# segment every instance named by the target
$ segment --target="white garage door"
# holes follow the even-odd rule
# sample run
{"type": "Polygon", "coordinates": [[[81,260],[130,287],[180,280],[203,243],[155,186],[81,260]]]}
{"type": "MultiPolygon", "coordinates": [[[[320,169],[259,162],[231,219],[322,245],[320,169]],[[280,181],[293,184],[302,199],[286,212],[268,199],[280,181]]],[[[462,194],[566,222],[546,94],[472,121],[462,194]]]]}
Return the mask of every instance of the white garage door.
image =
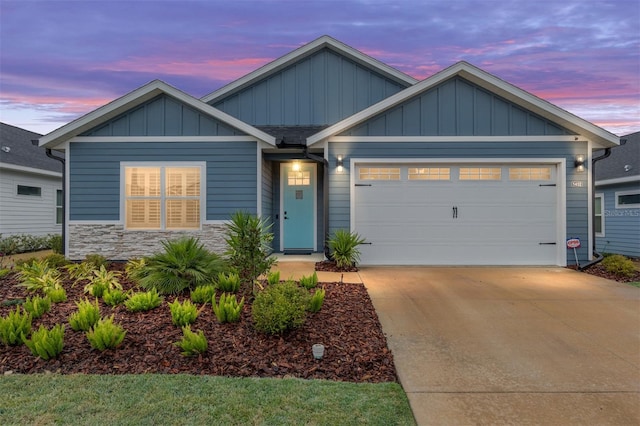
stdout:
{"type": "Polygon", "coordinates": [[[355,166],[353,217],[354,230],[367,239],[367,244],[361,246],[361,264],[452,265],[554,265],[558,263],[557,228],[558,207],[555,164],[390,164],[363,164],[355,166]]]}

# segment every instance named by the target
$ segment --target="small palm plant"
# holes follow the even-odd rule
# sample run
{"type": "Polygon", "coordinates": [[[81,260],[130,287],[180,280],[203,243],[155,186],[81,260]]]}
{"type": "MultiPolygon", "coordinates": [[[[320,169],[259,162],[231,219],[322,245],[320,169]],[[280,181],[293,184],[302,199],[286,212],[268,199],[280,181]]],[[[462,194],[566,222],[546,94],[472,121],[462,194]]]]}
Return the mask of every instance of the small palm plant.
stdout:
{"type": "Polygon", "coordinates": [[[328,241],[331,256],[335,261],[338,268],[349,268],[355,266],[360,259],[360,252],[358,249],[358,245],[365,243],[365,239],[359,236],[359,234],[340,229],[336,231],[328,241]]]}

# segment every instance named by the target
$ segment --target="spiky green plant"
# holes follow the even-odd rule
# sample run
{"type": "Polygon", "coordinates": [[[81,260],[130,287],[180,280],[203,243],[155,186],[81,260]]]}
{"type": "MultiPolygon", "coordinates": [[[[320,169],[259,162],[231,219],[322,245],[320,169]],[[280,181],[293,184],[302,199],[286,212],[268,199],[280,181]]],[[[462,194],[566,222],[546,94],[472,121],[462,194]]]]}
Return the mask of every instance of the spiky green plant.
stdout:
{"type": "Polygon", "coordinates": [[[317,289],[314,293],[309,300],[308,311],[314,313],[320,311],[324,301],[326,292],[324,288],[320,289],[317,289]]]}
{"type": "Polygon", "coordinates": [[[121,289],[113,288],[115,289],[106,289],[102,296],[103,301],[108,305],[115,306],[119,305],[123,303],[127,300],[129,296],[127,292],[125,292],[121,289]]]}
{"type": "Polygon", "coordinates": [[[125,338],[126,332],[121,325],[114,323],[114,315],[113,315],[106,319],[102,319],[89,330],[86,334],[87,339],[92,347],[101,351],[108,349],[113,349],[119,346],[125,338]]]}
{"type": "Polygon", "coordinates": [[[201,285],[203,286],[198,286],[191,290],[190,294],[190,298],[192,302],[197,303],[210,303],[215,295],[216,293],[216,287],[213,285],[201,285]]]}
{"type": "Polygon", "coordinates": [[[23,306],[26,311],[32,315],[32,318],[37,319],[41,317],[45,313],[49,311],[51,306],[51,300],[47,297],[33,296],[35,297],[27,297],[23,306]]]}
{"type": "Polygon", "coordinates": [[[184,237],[177,240],[161,242],[165,251],[152,255],[147,261],[146,273],[139,280],[139,285],[146,289],[155,289],[161,294],[177,294],[187,289],[210,283],[213,276],[226,269],[224,261],[217,255],[209,251],[194,237],[184,237]]]}
{"type": "Polygon", "coordinates": [[[182,349],[182,355],[187,356],[192,356],[204,353],[208,347],[208,342],[202,330],[200,330],[196,333],[191,330],[190,326],[186,326],[182,328],[183,336],[181,340],[175,343],[175,345],[182,349]]]}
{"type": "Polygon", "coordinates": [[[331,236],[328,242],[331,257],[335,260],[336,264],[339,268],[347,268],[355,266],[360,261],[360,252],[357,247],[367,241],[361,237],[357,233],[339,229],[331,236]]]}
{"type": "Polygon", "coordinates": [[[93,269],[89,278],[90,282],[84,287],[84,292],[90,294],[95,297],[101,297],[106,290],[117,289],[122,289],[122,286],[119,281],[120,273],[115,271],[108,271],[103,264],[97,269],[93,269]]]}
{"type": "Polygon", "coordinates": [[[52,288],[48,289],[45,291],[45,295],[49,298],[52,303],[56,303],[63,302],[67,300],[67,296],[66,291],[65,289],[61,287],[62,288],[52,288]]]}
{"type": "Polygon", "coordinates": [[[213,298],[212,302],[212,308],[216,316],[220,323],[235,322],[239,321],[244,303],[244,296],[239,303],[235,294],[222,293],[217,304],[213,298]]]}
{"type": "Polygon", "coordinates": [[[274,285],[279,283],[280,281],[280,271],[272,271],[267,274],[267,283],[270,285],[274,285]]]}
{"type": "Polygon", "coordinates": [[[84,261],[80,263],[73,263],[64,267],[69,275],[74,281],[73,285],[90,280],[94,270],[96,268],[93,263],[84,261]]]}
{"type": "Polygon", "coordinates": [[[147,272],[147,258],[134,258],[129,260],[128,260],[125,266],[125,273],[129,279],[138,282],[147,272]]]}
{"type": "Polygon", "coordinates": [[[199,313],[199,311],[195,305],[188,299],[181,303],[178,299],[171,303],[169,305],[170,310],[173,324],[180,327],[186,326],[194,323],[199,313]]]}
{"type": "Polygon", "coordinates": [[[315,288],[317,286],[318,282],[318,277],[316,272],[314,271],[313,275],[309,276],[302,276],[299,280],[300,285],[304,288],[307,289],[315,288]]]}
{"type": "Polygon", "coordinates": [[[221,291],[226,292],[235,292],[239,291],[240,287],[240,278],[238,274],[233,272],[229,273],[224,273],[222,272],[218,274],[217,282],[217,286],[221,291]]]}
{"type": "Polygon", "coordinates": [[[42,324],[37,331],[33,332],[31,339],[24,339],[25,345],[31,350],[32,354],[46,360],[57,357],[62,352],[64,344],[64,333],[65,329],[63,325],[58,324],[49,329],[48,329],[42,324]]]}
{"type": "Polygon", "coordinates": [[[69,316],[69,323],[74,331],[87,331],[97,323],[100,319],[100,311],[97,299],[93,303],[87,299],[76,302],[78,310],[69,316]]]}
{"type": "Polygon", "coordinates": [[[0,317],[0,340],[3,344],[12,346],[20,344],[31,332],[32,324],[32,315],[21,309],[18,305],[15,310],[10,311],[8,315],[4,317],[0,317]]]}
{"type": "Polygon", "coordinates": [[[162,303],[163,299],[154,288],[146,292],[140,292],[131,294],[128,299],[124,302],[125,306],[129,311],[134,312],[147,311],[153,309],[157,307],[162,303]]]}

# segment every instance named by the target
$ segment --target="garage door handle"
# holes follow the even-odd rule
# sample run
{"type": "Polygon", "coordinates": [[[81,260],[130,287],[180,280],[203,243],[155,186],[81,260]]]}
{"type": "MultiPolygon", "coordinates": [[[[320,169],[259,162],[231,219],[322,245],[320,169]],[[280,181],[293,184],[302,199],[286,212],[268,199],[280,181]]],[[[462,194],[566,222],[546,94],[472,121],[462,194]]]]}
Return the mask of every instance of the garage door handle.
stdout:
{"type": "Polygon", "coordinates": [[[556,245],[556,242],[539,242],[539,245],[556,245]]]}
{"type": "Polygon", "coordinates": [[[359,186],[366,186],[370,187],[373,185],[369,184],[355,184],[354,186],[358,187],[359,186]]]}
{"type": "Polygon", "coordinates": [[[455,220],[458,216],[458,210],[457,206],[455,206],[451,209],[453,209],[453,217],[455,220]]]}

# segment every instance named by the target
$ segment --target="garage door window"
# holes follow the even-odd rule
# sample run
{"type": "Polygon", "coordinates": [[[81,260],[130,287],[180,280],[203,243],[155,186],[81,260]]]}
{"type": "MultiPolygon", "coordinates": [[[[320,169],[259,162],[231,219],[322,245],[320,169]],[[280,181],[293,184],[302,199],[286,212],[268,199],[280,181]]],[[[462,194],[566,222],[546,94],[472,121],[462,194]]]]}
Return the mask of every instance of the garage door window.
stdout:
{"type": "Polygon", "coordinates": [[[541,180],[546,181],[551,179],[551,167],[513,167],[509,169],[509,179],[513,181],[532,181],[541,180]]]}
{"type": "Polygon", "coordinates": [[[396,181],[400,180],[400,168],[395,168],[361,167],[359,170],[359,179],[362,180],[391,181],[396,181]]]}
{"type": "Polygon", "coordinates": [[[450,180],[450,168],[446,167],[437,167],[415,168],[408,168],[408,180],[450,180]]]}
{"type": "Polygon", "coordinates": [[[461,167],[459,173],[459,180],[475,180],[479,181],[494,180],[494,181],[501,180],[501,168],[497,167],[488,168],[468,167],[461,167]]]}

